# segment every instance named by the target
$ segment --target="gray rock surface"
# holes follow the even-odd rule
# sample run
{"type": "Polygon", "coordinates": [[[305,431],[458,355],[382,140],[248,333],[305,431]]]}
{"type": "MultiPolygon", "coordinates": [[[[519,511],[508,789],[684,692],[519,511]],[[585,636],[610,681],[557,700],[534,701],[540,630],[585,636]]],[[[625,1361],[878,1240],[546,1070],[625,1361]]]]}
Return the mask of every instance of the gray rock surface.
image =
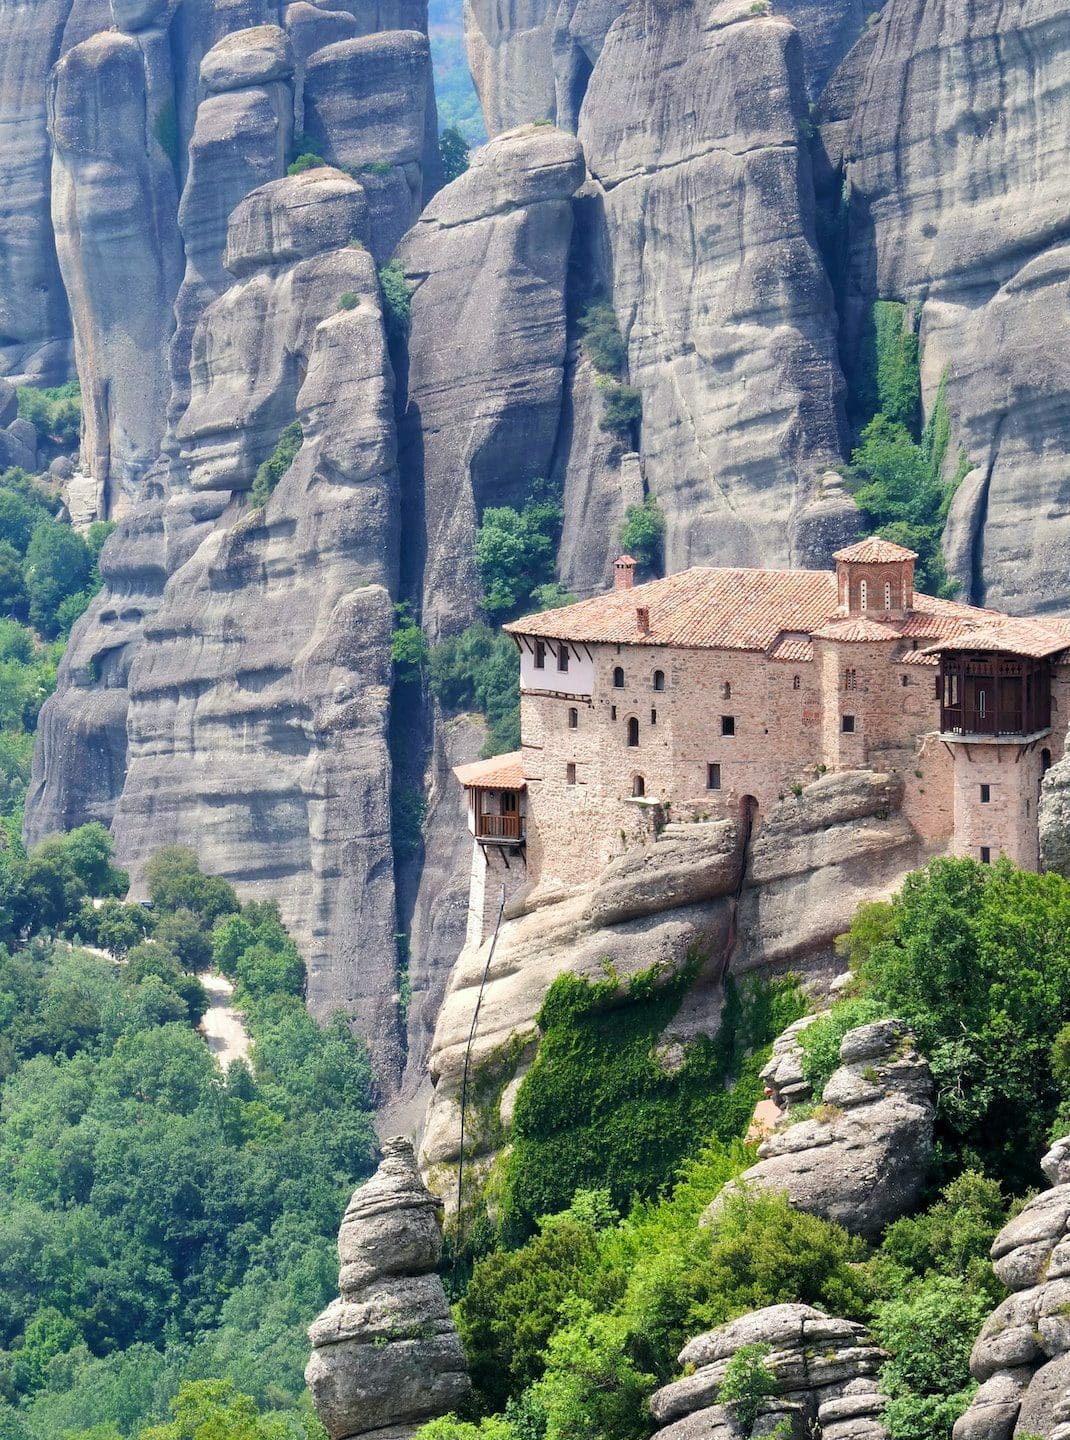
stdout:
{"type": "Polygon", "coordinates": [[[932,1077],[927,1063],[917,1053],[901,1021],[879,1021],[847,1033],[840,1047],[841,1064],[825,1086],[823,1103],[813,1117],[792,1123],[790,1109],[780,1128],[759,1146],[759,1161],[723,1190],[704,1215],[704,1223],[714,1224],[726,1198],[744,1188],[786,1193],[791,1205],[837,1223],[852,1232],[876,1239],[887,1224],[908,1211],[922,1192],[932,1140],[934,1110],[932,1077]]]}
{"type": "Polygon", "coordinates": [[[394,31],[330,44],[309,57],[304,70],[304,131],[330,163],[358,172],[367,192],[371,215],[369,242],[377,260],[384,263],[419,216],[425,200],[424,166],[430,58],[428,39],[418,32],[394,31]]]}
{"type": "Polygon", "coordinates": [[[1060,0],[987,0],[967,7],[950,0],[887,0],[855,66],[850,121],[832,126],[825,140],[850,195],[846,312],[848,344],[874,297],[896,298],[919,308],[925,402],[931,408],[944,373],[953,434],[949,464],[953,469],[960,446],[985,479],[971,493],[973,521],[981,530],[964,598],[1019,613],[1062,607],[1066,598],[1065,559],[1070,525],[1065,504],[1070,367],[1060,325],[1055,325],[1070,272],[1070,247],[1065,203],[1049,160],[1064,145],[1070,102],[1062,81],[1070,35],[1060,0]]]}
{"type": "Polygon", "coordinates": [[[436,1269],[443,1249],[437,1202],[420,1181],[411,1142],[399,1138],[384,1142],[384,1157],[375,1176],[352,1196],[339,1233],[340,1295],[313,1323],[308,1333],[314,1350],[305,1374],[319,1415],[331,1440],[349,1440],[370,1435],[410,1436],[420,1423],[455,1408],[467,1396],[469,1385],[462,1349],[436,1269]]]}
{"type": "Polygon", "coordinates": [[[159,453],[168,393],[166,354],[173,323],[172,307],[182,273],[181,249],[176,222],[177,196],[172,158],[164,148],[165,117],[175,111],[168,36],[162,28],[130,34],[103,31],[69,50],[53,71],[49,99],[49,127],[54,147],[51,203],[57,250],[71,308],[83,407],[83,466],[104,489],[106,515],[119,515],[140,497],[141,481],[159,453]]]}
{"type": "Polygon", "coordinates": [[[808,89],[812,99],[818,99],[830,75],[848,52],[866,26],[880,10],[880,0],[774,0],[773,11],[788,18],[798,29],[803,42],[808,89]]]}
{"type": "Polygon", "coordinates": [[[971,1373],[981,1384],[966,1412],[955,1425],[954,1440],[1008,1440],[1013,1435],[1033,1434],[1063,1440],[1070,1429],[1070,1159],[1070,1138],[1057,1142],[1040,1163],[1053,1187],[1033,1197],[996,1237],[991,1252],[996,1274],[1012,1293],[993,1312],[981,1330],[970,1358],[971,1373]]]}
{"type": "Polygon", "coordinates": [[[1052,767],[1043,778],[1038,815],[1042,866],[1070,878],[1070,761],[1064,759],[1052,767]]]}
{"type": "Polygon", "coordinates": [[[73,355],[69,309],[59,270],[51,224],[49,144],[46,121],[47,74],[58,57],[71,0],[43,0],[30,6],[19,0],[1,0],[0,11],[0,147],[5,158],[0,170],[0,373],[49,384],[64,382],[73,370],[73,355]]]}
{"type": "Polygon", "coordinates": [[[612,925],[684,906],[698,904],[733,893],[741,880],[743,858],[742,839],[738,825],[730,821],[665,826],[656,845],[635,849],[615,860],[603,872],[591,898],[589,913],[592,923],[598,926],[612,925]]]}
{"type": "MultiPolygon", "coordinates": [[[[396,1084],[395,918],[390,837],[390,762],[387,735],[399,526],[392,374],[386,351],[374,261],[366,249],[336,248],[359,209],[359,186],[340,175],[325,200],[305,204],[331,172],[309,172],[254,191],[232,216],[228,254],[236,267],[263,261],[205,312],[206,349],[232,344],[228,384],[239,400],[231,428],[251,414],[242,396],[260,393],[233,359],[284,355],[292,369],[303,447],[262,511],[240,513],[237,506],[170,581],[130,668],[127,777],[112,830],[136,886],[145,859],[162,843],[194,844],[206,869],[229,877],[243,894],[276,898],[309,963],[309,1003],[318,1015],[344,1009],[367,1038],[384,1087],[396,1084]],[[260,309],[246,298],[261,282],[269,304],[260,309]],[[269,302],[280,285],[291,290],[285,308],[269,302]],[[339,294],[358,295],[356,307],[339,312],[339,294]],[[263,246],[272,235],[280,248],[265,255],[263,246]]],[[[247,479],[238,465],[226,477],[227,487],[240,492],[247,479]]]]}
{"type": "Polygon", "coordinates": [[[202,81],[211,92],[198,108],[188,154],[188,174],[177,214],[185,258],[185,274],[175,302],[175,330],[170,349],[170,416],[173,424],[180,418],[189,400],[189,365],[194,326],[208,304],[227,289],[231,279],[223,265],[229,215],[250,191],[284,175],[292,133],[293,94],[290,82],[295,62],[286,33],[272,25],[232,33],[209,51],[201,64],[202,81]]]}
{"type": "Polygon", "coordinates": [[[801,49],[796,30],[785,20],[755,14],[747,0],[662,5],[635,0],[609,32],[587,89],[578,131],[603,209],[608,283],[627,343],[631,381],[643,393],[642,456],[644,480],[666,512],[666,568],[676,570],[698,563],[785,566],[816,549],[808,507],[827,503],[821,477],[840,462],[842,390],[828,282],[815,245],[811,164],[799,131],[808,117],[801,49]]]}
{"type": "Polygon", "coordinates": [[[738,1434],[732,1405],[717,1402],[728,1364],[738,1351],[753,1344],[770,1347],[764,1363],[777,1379],[777,1396],[769,1402],[770,1424],[759,1433],[773,1433],[776,1422],[788,1415],[791,1435],[823,1437],[827,1440],[886,1440],[882,1417],[886,1402],[874,1379],[884,1357],[862,1325],[831,1317],[805,1304],[781,1304],[751,1313],[693,1340],[680,1352],[679,1361],[690,1373],[657,1391],[650,1401],[651,1415],[660,1427],[653,1440],[728,1440],[738,1434]]]}
{"type": "Polygon", "coordinates": [[[422,620],[432,642],[464,627],[476,614],[479,592],[473,549],[477,517],[487,505],[522,504],[531,481],[551,475],[560,415],[566,345],[565,292],[572,224],[570,197],[583,180],[583,158],[575,139],[550,127],[528,127],[500,137],[475,153],[471,169],[435,198],[399,248],[399,259],[416,290],[412,298],[408,406],[402,429],[402,461],[410,494],[422,496],[423,514],[413,516],[411,541],[423,576],[422,620]]]}

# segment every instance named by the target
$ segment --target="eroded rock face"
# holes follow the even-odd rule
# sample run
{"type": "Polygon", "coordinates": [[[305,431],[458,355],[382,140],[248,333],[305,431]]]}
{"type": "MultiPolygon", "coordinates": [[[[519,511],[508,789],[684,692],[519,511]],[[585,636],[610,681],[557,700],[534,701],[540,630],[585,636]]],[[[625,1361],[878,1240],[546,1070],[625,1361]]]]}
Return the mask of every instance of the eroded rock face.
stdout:
{"type": "Polygon", "coordinates": [[[1070,523],[1065,506],[1070,360],[1052,315],[1061,314],[1070,266],[1066,210],[1050,158],[1063,150],[1070,106],[1064,84],[1070,32],[1060,0],[1017,0],[964,6],[952,0],[887,0],[852,72],[851,119],[830,128],[827,144],[850,195],[850,248],[845,322],[855,335],[870,304],[878,297],[897,299],[919,307],[925,400],[930,408],[945,372],[952,429],[951,470],[961,448],[983,477],[970,498],[980,536],[961,573],[967,599],[1017,613],[1061,607],[1066,597],[1065,557],[1070,523]]]}
{"type": "MultiPolygon", "coordinates": [[[[168,842],[194,845],[206,870],[228,876],[244,894],[276,898],[309,963],[309,1003],[318,1014],[346,1010],[368,1040],[384,1087],[396,1082],[398,1045],[393,997],[395,916],[390,835],[388,723],[399,520],[391,368],[386,351],[375,266],[370,252],[345,243],[360,212],[361,190],[350,178],[316,170],[262,187],[237,208],[230,227],[228,261],[243,277],[202,318],[205,356],[227,355],[227,366],[211,369],[212,406],[233,405],[218,435],[248,436],[270,405],[282,405],[285,387],[273,384],[280,365],[293,378],[285,424],[296,413],[305,437],[300,453],[262,510],[242,513],[234,502],[224,521],[171,578],[130,667],[127,774],[113,826],[117,847],[136,880],[151,851],[168,842]],[[338,309],[343,292],[357,297],[352,309],[338,309]]],[[[215,487],[242,492],[257,452],[246,449],[225,472],[216,452],[215,487]]],[[[199,395],[196,340],[192,416],[199,395]]]]}
{"type": "Polygon", "coordinates": [[[820,1437],[824,1440],[887,1440],[882,1416],[886,1401],[879,1391],[876,1377],[884,1356],[862,1325],[828,1316],[805,1304],[782,1304],[753,1312],[689,1342],[680,1353],[679,1364],[693,1368],[691,1374],[658,1390],[650,1401],[651,1414],[660,1427],[653,1440],[734,1440],[742,1434],[732,1406],[717,1404],[721,1385],[732,1357],[745,1346],[759,1345],[771,1347],[763,1362],[777,1379],[777,1395],[767,1402],[753,1435],[771,1435],[786,1423],[791,1437],[820,1437]]]}
{"type": "Polygon", "coordinates": [[[1041,857],[1044,868],[1055,871],[1065,876],[1070,876],[1070,762],[1063,759],[1049,770],[1043,779],[1039,809],[1039,826],[1041,857]]]}
{"type": "Polygon", "coordinates": [[[411,493],[422,496],[423,514],[412,516],[412,539],[423,573],[423,623],[432,641],[462,628],[476,616],[480,592],[474,557],[476,518],[486,505],[523,504],[531,481],[551,475],[560,415],[566,345],[565,293],[572,224],[571,196],[584,179],[582,154],[574,138],[550,127],[528,127],[503,136],[476,152],[470,169],[435,198],[399,248],[399,258],[416,289],[412,301],[408,408],[403,424],[403,463],[411,493]]]}
{"type": "Polygon", "coordinates": [[[53,71],[49,96],[49,127],[54,148],[52,171],[52,216],[59,261],[71,307],[83,406],[83,464],[104,488],[107,515],[120,514],[139,498],[141,481],[159,453],[168,393],[166,353],[173,323],[172,307],[183,269],[176,221],[177,195],[172,156],[165,149],[168,116],[174,114],[174,92],[167,32],[155,27],[138,33],[102,32],[69,50],[53,71]]]}
{"type": "Polygon", "coordinates": [[[852,1232],[876,1239],[887,1224],[908,1211],[922,1192],[932,1140],[934,1110],[932,1077],[927,1063],[913,1048],[912,1038],[899,1020],[884,1020],[848,1032],[840,1045],[840,1065],[826,1085],[821,1106],[812,1118],[792,1123],[790,1108],[783,1125],[759,1146],[759,1162],[724,1189],[707,1211],[703,1222],[712,1224],[729,1195],[743,1188],[785,1193],[793,1206],[832,1221],[852,1232]]]}
{"type": "Polygon", "coordinates": [[[319,1415],[331,1440],[351,1440],[371,1434],[404,1440],[424,1421],[452,1410],[465,1399],[470,1389],[462,1350],[441,1281],[435,1271],[441,1256],[442,1240],[437,1201],[420,1182],[411,1141],[396,1139],[384,1143],[384,1158],[375,1176],[352,1196],[339,1232],[340,1295],[309,1328],[313,1352],[305,1374],[319,1415]]]}
{"type": "Polygon", "coordinates": [[[1048,1440],[1066,1440],[1070,1429],[1070,1223],[1070,1139],[1057,1142],[1040,1163],[1053,1187],[1034,1197],[998,1234],[991,1252],[996,1275],[1013,1292],[988,1318],[970,1356],[970,1371],[981,1384],[971,1404],[954,1428],[954,1440],[1010,1440],[1011,1434],[1036,1434],[1048,1440]]]}
{"type": "Polygon", "coordinates": [[[248,192],[284,175],[292,135],[294,55],[286,33],[276,26],[261,26],[228,35],[208,52],[201,65],[201,81],[210,93],[200,104],[189,148],[187,178],[178,211],[185,259],[185,274],[175,302],[176,325],[170,351],[170,415],[174,424],[189,402],[189,365],[194,326],[208,304],[227,289],[232,280],[223,266],[229,216],[248,192]]]}
{"type": "Polygon", "coordinates": [[[631,381],[643,394],[641,453],[645,482],[666,512],[666,565],[671,572],[698,563],[784,567],[818,551],[808,507],[826,499],[820,477],[840,461],[842,384],[836,352],[832,296],[815,243],[809,154],[799,135],[808,112],[799,37],[789,22],[756,14],[746,0],[688,4],[635,0],[609,31],[586,92],[578,132],[603,208],[607,282],[627,343],[631,381]]]}
{"type": "Polygon", "coordinates": [[[304,131],[329,162],[360,173],[370,204],[369,244],[381,264],[390,258],[403,234],[416,222],[426,198],[423,171],[426,142],[426,115],[430,69],[430,52],[426,34],[395,31],[330,44],[312,55],[304,68],[304,131]]]}

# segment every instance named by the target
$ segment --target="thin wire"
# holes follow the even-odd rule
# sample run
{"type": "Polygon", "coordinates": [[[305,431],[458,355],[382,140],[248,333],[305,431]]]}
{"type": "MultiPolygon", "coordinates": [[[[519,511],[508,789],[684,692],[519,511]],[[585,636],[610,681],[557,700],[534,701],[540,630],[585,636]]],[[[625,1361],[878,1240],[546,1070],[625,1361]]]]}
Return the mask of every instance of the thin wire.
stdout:
{"type": "Polygon", "coordinates": [[[478,993],[465,1054],[461,1095],[460,1140],[460,1154],[458,1168],[457,1201],[457,1237],[454,1253],[454,1272],[456,1272],[462,1245],[462,1189],[463,1185],[465,1128],[467,1097],[471,1051],[474,1040],[485,987],[497,942],[505,904],[505,888],[503,884],[500,893],[500,900],[494,931],[478,993]]]}

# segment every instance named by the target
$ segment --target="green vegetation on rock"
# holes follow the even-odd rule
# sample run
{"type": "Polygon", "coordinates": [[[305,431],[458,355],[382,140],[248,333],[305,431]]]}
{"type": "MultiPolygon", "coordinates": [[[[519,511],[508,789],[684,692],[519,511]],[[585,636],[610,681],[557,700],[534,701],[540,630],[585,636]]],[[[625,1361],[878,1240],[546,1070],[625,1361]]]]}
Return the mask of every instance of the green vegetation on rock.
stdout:
{"type": "Polygon", "coordinates": [[[250,504],[255,508],[263,506],[291,466],[303,442],[303,432],[299,421],[295,420],[284,428],[271,456],[259,466],[250,493],[250,504]]]}
{"type": "Polygon", "coordinates": [[[442,131],[439,138],[439,146],[443,172],[444,183],[448,184],[461,176],[469,167],[469,157],[470,147],[469,142],[455,125],[451,125],[442,131]]]}
{"type": "Polygon", "coordinates": [[[40,442],[62,451],[71,449],[79,443],[81,426],[81,405],[80,386],[77,378],[57,387],[20,387],[17,392],[19,417],[30,421],[36,429],[40,442]]]}
{"type": "Polygon", "coordinates": [[[388,339],[395,342],[402,341],[408,336],[411,313],[412,290],[400,261],[393,260],[379,270],[384,320],[388,339]]]}
{"type": "Polygon", "coordinates": [[[659,573],[662,564],[665,527],[664,515],[655,496],[651,494],[646,497],[643,504],[631,506],[627,509],[619,539],[623,553],[631,555],[645,572],[659,573]]]}
{"type": "Polygon", "coordinates": [[[430,657],[430,681],[432,692],[450,714],[479,711],[488,721],[488,737],[484,758],[518,749],[520,744],[519,694],[519,653],[511,638],[478,622],[460,634],[434,647],[430,657]]]}

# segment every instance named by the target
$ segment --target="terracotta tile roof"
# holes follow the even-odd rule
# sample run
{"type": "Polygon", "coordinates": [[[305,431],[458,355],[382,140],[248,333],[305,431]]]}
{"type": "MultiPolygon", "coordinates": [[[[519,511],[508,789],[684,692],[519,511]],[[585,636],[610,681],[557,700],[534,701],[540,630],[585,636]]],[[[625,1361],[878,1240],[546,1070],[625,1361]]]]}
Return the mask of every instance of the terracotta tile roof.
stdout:
{"type": "Polygon", "coordinates": [[[899,629],[880,623],[866,616],[853,616],[853,617],[834,620],[814,632],[816,638],[828,639],[843,642],[865,642],[898,640],[900,636],[899,629]]]}
{"type": "Polygon", "coordinates": [[[893,663],[914,666],[924,666],[935,667],[938,663],[938,657],[926,650],[909,650],[893,658],[893,663]]]}
{"type": "Polygon", "coordinates": [[[796,632],[787,632],[779,635],[767,652],[771,660],[783,662],[808,662],[813,660],[813,645],[810,636],[796,632]]]}
{"type": "Polygon", "coordinates": [[[504,627],[509,633],[570,640],[581,643],[616,643],[764,651],[785,631],[810,633],[831,617],[837,604],[836,577],[828,571],[785,571],[696,567],[628,590],[613,592],[552,611],[520,619],[504,627]],[[649,610],[649,630],[639,628],[637,609],[649,610]]]}
{"type": "Polygon", "coordinates": [[[526,788],[522,751],[517,751],[481,761],[455,767],[453,772],[464,788],[483,788],[503,790],[522,790],[526,788]]]}
{"type": "Polygon", "coordinates": [[[957,635],[941,640],[929,647],[929,653],[973,651],[1004,652],[1035,658],[1045,658],[1070,648],[1070,635],[1058,631],[1042,622],[1026,618],[1014,619],[1000,617],[996,622],[984,627],[964,630],[957,635]]]}
{"type": "Polygon", "coordinates": [[[852,562],[865,564],[886,563],[895,563],[918,558],[917,553],[888,541],[878,536],[870,536],[835,553],[833,557],[836,561],[852,562]]]}

